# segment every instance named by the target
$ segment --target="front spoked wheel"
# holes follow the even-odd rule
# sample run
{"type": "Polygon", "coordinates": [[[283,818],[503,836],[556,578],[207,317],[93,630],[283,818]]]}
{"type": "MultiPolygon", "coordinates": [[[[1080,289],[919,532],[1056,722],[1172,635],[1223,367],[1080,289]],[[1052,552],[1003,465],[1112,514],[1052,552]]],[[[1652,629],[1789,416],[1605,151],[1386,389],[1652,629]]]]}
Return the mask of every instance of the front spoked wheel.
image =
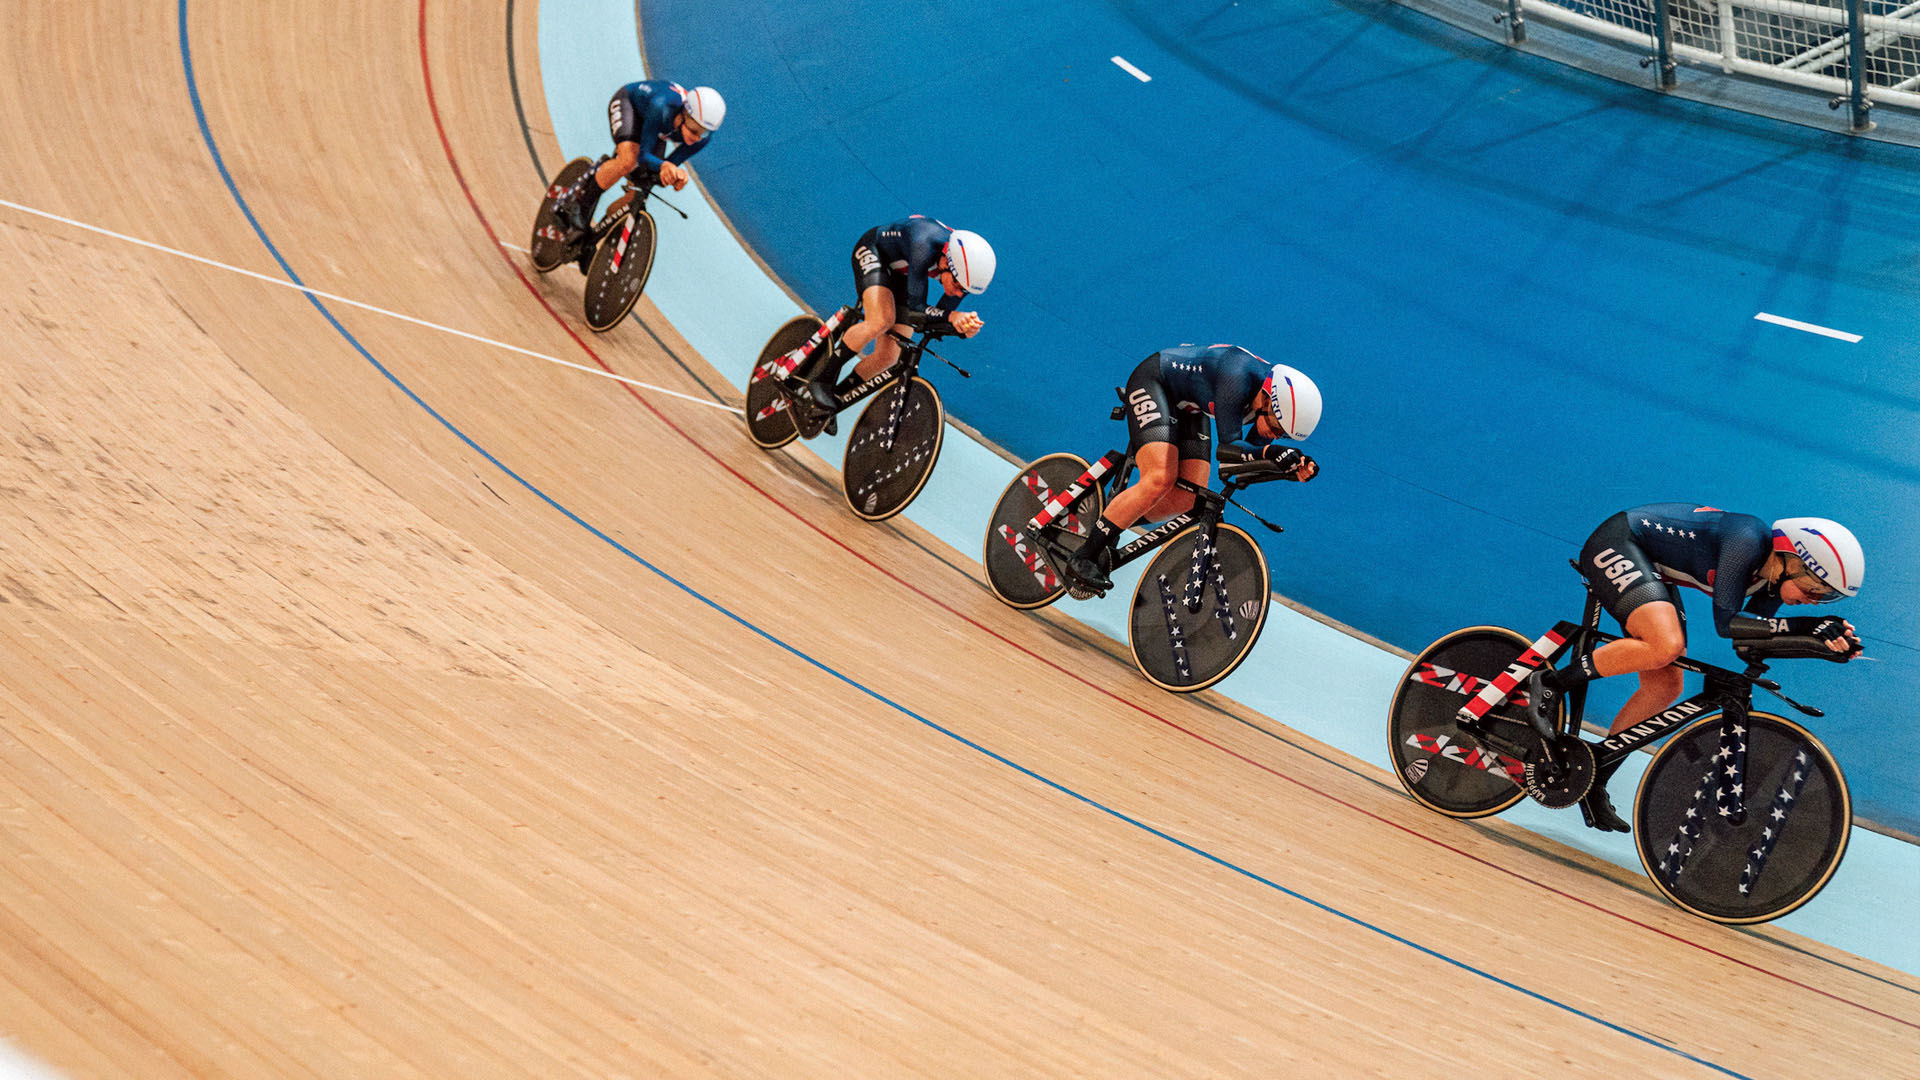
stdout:
{"type": "Polygon", "coordinates": [[[1524,691],[1517,689],[1481,720],[1489,738],[1506,745],[1499,753],[1456,724],[1456,713],[1530,646],[1529,641],[1513,630],[1481,625],[1457,631],[1432,643],[1415,658],[1396,688],[1389,710],[1390,755],[1401,784],[1418,802],[1439,813],[1458,818],[1477,818],[1500,813],[1525,797],[1524,774],[1512,767],[1514,748],[1524,751],[1518,757],[1531,758],[1541,741],[1523,712],[1524,691]]]}
{"type": "Polygon", "coordinates": [[[764,346],[748,378],[743,409],[750,438],[763,449],[776,449],[793,441],[798,435],[793,413],[793,404],[774,384],[775,366],[785,355],[805,344],[822,325],[821,320],[810,315],[799,315],[777,329],[764,346]]]}
{"type": "Polygon", "coordinates": [[[649,278],[656,251],[657,239],[654,220],[644,208],[636,208],[604,238],[597,248],[588,269],[584,303],[584,314],[589,327],[596,332],[606,333],[625,318],[639,298],[649,278]]]}
{"type": "Polygon", "coordinates": [[[1852,821],[1850,795],[1838,765],[1820,741],[1793,720],[1753,711],[1744,725],[1713,717],[1690,725],[1655,751],[1639,789],[1634,810],[1634,836],[1642,863],[1657,888],[1678,906],[1711,921],[1746,925],[1775,919],[1803,905],[1825,886],[1844,856],[1852,821]]]}
{"type": "Polygon", "coordinates": [[[1145,676],[1163,689],[1184,694],[1209,687],[1232,672],[1251,651],[1262,629],[1269,607],[1270,582],[1265,555],[1251,536],[1234,525],[1219,523],[1210,532],[1197,525],[1181,531],[1158,550],[1135,588],[1128,638],[1136,664],[1145,676]]]}
{"type": "Polygon", "coordinates": [[[572,246],[564,241],[565,225],[559,221],[553,206],[556,197],[576,184],[593,163],[590,158],[580,157],[567,163],[551,183],[537,213],[529,246],[530,261],[538,272],[544,274],[577,257],[572,246]]]}
{"type": "Polygon", "coordinates": [[[944,429],[942,402],[932,384],[917,376],[882,389],[861,413],[849,437],[843,461],[843,482],[846,501],[856,515],[868,521],[884,520],[903,511],[922,490],[933,469],[941,449],[944,429]]]}
{"type": "MultiPolygon", "coordinates": [[[[1048,501],[1074,483],[1088,468],[1088,463],[1077,455],[1061,453],[1046,456],[1026,466],[1004,490],[991,516],[984,542],[982,561],[989,587],[996,597],[1013,608],[1032,609],[1056,602],[1068,589],[1063,574],[1023,529],[1048,501]]],[[[1061,534],[1073,548],[1078,547],[1103,509],[1103,494],[1096,484],[1055,520],[1061,534]]]]}

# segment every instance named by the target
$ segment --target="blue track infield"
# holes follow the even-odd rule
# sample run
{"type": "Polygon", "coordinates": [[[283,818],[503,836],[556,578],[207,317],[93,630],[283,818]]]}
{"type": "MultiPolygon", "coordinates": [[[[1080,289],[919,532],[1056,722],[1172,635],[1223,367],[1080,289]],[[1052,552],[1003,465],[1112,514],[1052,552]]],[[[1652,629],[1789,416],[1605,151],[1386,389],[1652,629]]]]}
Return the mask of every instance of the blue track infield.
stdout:
{"type": "MultiPolygon", "coordinates": [[[[1457,626],[1492,621],[1535,633],[1578,612],[1581,586],[1565,565],[1594,524],[1632,503],[1691,498],[1764,516],[1829,515],[1850,524],[1872,556],[1867,594],[1839,610],[1860,625],[1876,663],[1780,665],[1789,692],[1831,713],[1814,725],[1847,770],[1861,817],[1920,834],[1920,753],[1909,708],[1920,689],[1920,398],[1907,356],[1920,325],[1920,154],[1654,95],[1508,50],[1385,2],[985,0],[969,5],[641,0],[649,57],[661,76],[720,87],[731,105],[725,133],[694,165],[746,240],[816,310],[850,300],[848,250],[866,227],[917,211],[984,233],[1000,253],[1000,276],[977,305],[989,327],[953,353],[976,377],[940,383],[950,412],[1018,455],[1107,450],[1122,433],[1105,419],[1114,386],[1147,353],[1180,341],[1234,341],[1307,370],[1325,390],[1328,413],[1309,447],[1327,470],[1315,484],[1254,494],[1289,530],[1268,546],[1277,589],[1309,606],[1410,650],[1457,626]],[[1754,320],[1761,311],[1863,335],[1857,345],[1754,320]],[[1109,60],[1117,54],[1152,77],[1144,83],[1109,60]]],[[[1695,655],[1733,664],[1724,644],[1697,633],[1695,655]]]]}

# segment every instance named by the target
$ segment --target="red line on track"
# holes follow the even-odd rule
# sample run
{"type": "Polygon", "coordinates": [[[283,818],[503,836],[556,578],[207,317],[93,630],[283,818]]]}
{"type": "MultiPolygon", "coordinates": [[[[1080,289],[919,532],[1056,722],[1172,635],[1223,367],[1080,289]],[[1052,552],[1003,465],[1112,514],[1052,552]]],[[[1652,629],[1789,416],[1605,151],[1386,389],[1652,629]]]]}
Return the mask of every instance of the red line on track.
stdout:
{"type": "MultiPolygon", "coordinates": [[[[1248,765],[1380,823],[1567,900],[1731,963],[1824,997],[1920,1031],[1920,1025],[1730,955],[1547,884],[1366,809],[1208,738],[1010,639],[903,579],[854,549],[734,468],[659,410],[632,386],[622,383],[621,388],[689,444],[738,481],[874,571],[1003,644],[1160,723],[1248,765]]],[[[535,299],[594,363],[611,374],[617,374],[551,305],[502,244],[465,179],[437,108],[427,46],[427,0],[419,0],[418,38],[423,79],[432,119],[449,165],[462,192],[496,252],[535,299]]]]}

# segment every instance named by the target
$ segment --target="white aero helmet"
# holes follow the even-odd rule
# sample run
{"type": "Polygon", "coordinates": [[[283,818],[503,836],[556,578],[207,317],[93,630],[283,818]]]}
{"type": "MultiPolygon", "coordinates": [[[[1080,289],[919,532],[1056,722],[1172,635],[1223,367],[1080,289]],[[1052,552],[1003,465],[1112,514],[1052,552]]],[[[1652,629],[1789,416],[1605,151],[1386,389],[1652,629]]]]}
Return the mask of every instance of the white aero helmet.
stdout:
{"type": "Polygon", "coordinates": [[[1779,519],[1771,525],[1774,551],[1796,555],[1808,570],[1834,590],[1831,600],[1857,595],[1864,576],[1865,562],[1863,549],[1853,534],[1843,526],[1828,519],[1809,517],[1779,519]]]}
{"type": "Polygon", "coordinates": [[[997,266],[995,254],[984,238],[975,232],[955,229],[945,247],[945,254],[957,283],[969,294],[979,294],[985,292],[993,277],[997,266]]]}
{"type": "Polygon", "coordinates": [[[1321,394],[1313,381],[1295,368],[1282,364],[1274,364],[1262,388],[1269,396],[1273,413],[1283,436],[1295,440],[1305,440],[1319,423],[1322,410],[1321,394]]]}
{"type": "Polygon", "coordinates": [[[703,129],[710,133],[716,131],[724,121],[726,106],[724,100],[718,92],[711,87],[697,86],[683,94],[686,115],[703,129]]]}

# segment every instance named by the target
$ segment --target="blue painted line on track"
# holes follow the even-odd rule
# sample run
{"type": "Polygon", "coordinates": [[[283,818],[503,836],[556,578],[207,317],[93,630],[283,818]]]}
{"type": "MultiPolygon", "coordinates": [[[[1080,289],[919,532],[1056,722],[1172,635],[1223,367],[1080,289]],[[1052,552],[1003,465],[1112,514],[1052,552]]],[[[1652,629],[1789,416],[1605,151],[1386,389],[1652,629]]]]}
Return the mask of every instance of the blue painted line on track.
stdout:
{"type": "MultiPolygon", "coordinates": [[[[1349,923],[1503,987],[1719,1073],[1747,1080],[1743,1074],[1626,1028],[1423,945],[1290,888],[1067,787],[948,728],[836,670],[690,587],[588,522],[526,480],[443,416],[385,366],[341,323],[318,297],[308,292],[307,299],[343,339],[391,383],[443,427],[513,481],[601,541],[702,604],[764,640],[861,693],[988,758],[1104,814],[1232,872],[1349,923]]],[[[292,282],[305,285],[265,231],[238,188],[213,137],[197,87],[188,32],[188,0],[178,0],[178,38],[190,99],[203,140],[232,198],[264,246],[292,282]]]]}

